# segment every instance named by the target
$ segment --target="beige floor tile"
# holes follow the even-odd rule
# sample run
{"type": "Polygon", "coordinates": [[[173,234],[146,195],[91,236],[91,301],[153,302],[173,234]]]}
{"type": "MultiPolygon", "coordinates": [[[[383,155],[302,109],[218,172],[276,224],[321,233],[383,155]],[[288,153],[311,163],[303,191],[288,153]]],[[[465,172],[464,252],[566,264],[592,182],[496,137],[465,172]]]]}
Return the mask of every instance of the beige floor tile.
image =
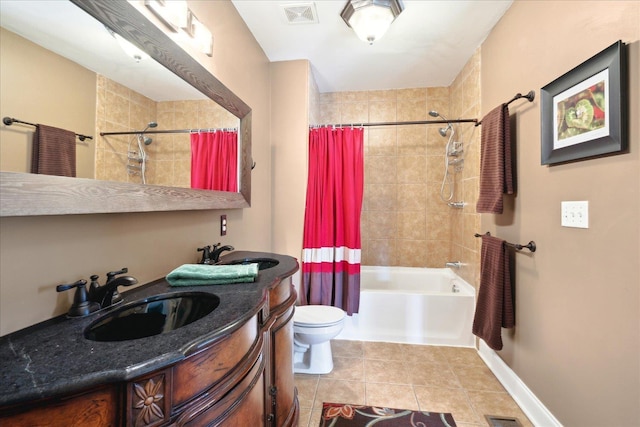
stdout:
{"type": "Polygon", "coordinates": [[[312,375],[296,374],[295,377],[294,382],[298,392],[298,397],[299,403],[301,408],[312,408],[316,393],[319,380],[319,375],[312,375]]]}
{"type": "Polygon", "coordinates": [[[462,389],[454,389],[417,386],[413,386],[421,411],[448,412],[452,414],[457,424],[461,422],[481,424],[485,421],[476,414],[464,390],[462,389]]]}
{"type": "Polygon", "coordinates": [[[313,407],[314,410],[321,410],[323,401],[324,402],[358,404],[365,404],[365,385],[364,381],[346,381],[320,378],[313,407]]]}
{"type": "Polygon", "coordinates": [[[333,356],[334,369],[328,374],[323,376],[323,378],[332,379],[348,380],[363,381],[365,377],[364,365],[364,361],[362,358],[342,357],[333,356]]]}
{"type": "Polygon", "coordinates": [[[368,359],[364,359],[364,378],[366,382],[377,383],[404,384],[410,384],[409,373],[404,363],[397,361],[384,360],[368,359]]]}
{"type": "Polygon", "coordinates": [[[441,353],[451,365],[478,366],[486,366],[484,362],[478,354],[476,350],[472,348],[454,347],[438,347],[441,353]]]}
{"type": "Polygon", "coordinates": [[[319,427],[322,403],[329,402],[363,404],[403,409],[422,410],[452,413],[459,427],[486,427],[485,414],[518,418],[523,425],[529,427],[531,423],[481,359],[475,349],[388,343],[333,340],[334,370],[328,375],[312,375],[296,374],[295,379],[301,410],[300,427],[319,427]]]}
{"type": "Polygon", "coordinates": [[[457,365],[452,367],[462,387],[468,390],[493,391],[496,392],[505,392],[505,390],[501,384],[487,366],[463,366],[457,365]]]}
{"type": "Polygon", "coordinates": [[[414,363],[407,363],[407,370],[411,373],[410,378],[412,384],[417,385],[448,388],[462,388],[457,377],[448,365],[442,364],[414,363]]]}
{"type": "Polygon", "coordinates": [[[311,412],[312,412],[310,408],[300,408],[300,413],[298,427],[308,427],[309,425],[309,421],[311,417],[311,412]]]}
{"type": "Polygon", "coordinates": [[[471,391],[466,391],[472,406],[478,415],[484,418],[485,415],[490,415],[512,417],[516,417],[524,427],[531,427],[533,426],[512,398],[505,392],[471,391]]]}
{"type": "Polygon", "coordinates": [[[392,384],[366,383],[366,404],[372,406],[380,406],[400,409],[419,410],[419,406],[416,399],[412,385],[392,384]]]}
{"type": "Polygon", "coordinates": [[[319,427],[321,418],[322,412],[321,410],[313,410],[309,421],[308,427],[319,427]]]}
{"type": "Polygon", "coordinates": [[[402,344],[381,342],[364,342],[364,355],[365,359],[394,360],[403,360],[402,344]]]}
{"type": "Polygon", "coordinates": [[[364,354],[364,343],[361,341],[339,340],[331,340],[332,353],[334,357],[353,357],[362,358],[364,354]]]}
{"type": "Polygon", "coordinates": [[[434,346],[401,344],[401,348],[404,356],[404,361],[412,363],[426,362],[429,363],[447,363],[447,359],[441,351],[439,347],[434,346]]]}

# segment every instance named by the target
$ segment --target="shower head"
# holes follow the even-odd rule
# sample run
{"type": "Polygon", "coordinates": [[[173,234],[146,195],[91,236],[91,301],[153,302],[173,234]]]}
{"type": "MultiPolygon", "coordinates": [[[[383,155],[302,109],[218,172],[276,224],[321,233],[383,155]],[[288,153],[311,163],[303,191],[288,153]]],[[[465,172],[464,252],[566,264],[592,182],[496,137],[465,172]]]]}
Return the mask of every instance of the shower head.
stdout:
{"type": "Polygon", "coordinates": [[[147,146],[151,144],[153,140],[151,139],[153,138],[148,137],[144,137],[143,141],[144,145],[146,145],[147,146]]]}
{"type": "Polygon", "coordinates": [[[155,122],[151,121],[151,123],[150,121],[142,132],[144,132],[149,128],[154,128],[158,126],[157,122],[155,122]]]}
{"type": "MultiPolygon", "coordinates": [[[[447,126],[439,129],[439,133],[442,137],[446,137],[448,132],[452,127],[451,123],[447,123],[447,126]]],[[[435,110],[431,110],[430,112],[429,110],[429,115],[433,117],[439,117],[444,120],[447,121],[449,120],[447,119],[436,111],[435,110]]]]}

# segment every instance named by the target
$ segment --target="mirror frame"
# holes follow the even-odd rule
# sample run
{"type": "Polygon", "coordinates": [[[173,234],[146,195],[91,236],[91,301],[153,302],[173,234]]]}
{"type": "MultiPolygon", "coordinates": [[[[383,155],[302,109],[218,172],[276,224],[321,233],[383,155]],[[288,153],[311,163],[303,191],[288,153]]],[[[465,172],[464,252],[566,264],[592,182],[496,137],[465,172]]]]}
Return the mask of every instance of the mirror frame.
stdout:
{"type": "Polygon", "coordinates": [[[241,163],[240,192],[236,193],[217,191],[191,189],[77,178],[10,172],[0,172],[0,217],[21,216],[139,212],[162,211],[228,209],[251,207],[251,109],[238,97],[133,6],[123,0],[69,0],[90,15],[132,43],[145,51],[155,60],[240,119],[241,163]]]}

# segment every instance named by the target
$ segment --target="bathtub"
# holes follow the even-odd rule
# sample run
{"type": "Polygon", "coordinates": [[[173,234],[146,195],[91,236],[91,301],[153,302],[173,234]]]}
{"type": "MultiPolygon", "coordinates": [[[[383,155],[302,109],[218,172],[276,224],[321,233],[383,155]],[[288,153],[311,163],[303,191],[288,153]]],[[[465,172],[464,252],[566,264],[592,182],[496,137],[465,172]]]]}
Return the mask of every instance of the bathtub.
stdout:
{"type": "Polygon", "coordinates": [[[362,266],[361,273],[361,292],[359,313],[346,317],[344,329],[335,339],[367,341],[377,341],[418,344],[470,347],[474,346],[474,337],[472,333],[472,325],[475,303],[475,292],[474,288],[448,268],[426,268],[362,266]],[[457,292],[453,292],[454,286],[457,292]]]}

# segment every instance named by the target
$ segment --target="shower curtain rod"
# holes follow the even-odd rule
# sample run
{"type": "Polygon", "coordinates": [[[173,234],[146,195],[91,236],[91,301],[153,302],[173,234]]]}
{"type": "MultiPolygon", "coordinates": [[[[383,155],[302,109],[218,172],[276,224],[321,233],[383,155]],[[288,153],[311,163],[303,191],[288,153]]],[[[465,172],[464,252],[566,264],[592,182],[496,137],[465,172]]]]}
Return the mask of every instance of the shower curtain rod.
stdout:
{"type": "MultiPolygon", "coordinates": [[[[521,93],[517,93],[511,100],[505,103],[505,105],[508,105],[516,100],[523,98],[526,98],[529,102],[533,102],[535,98],[535,92],[534,90],[530,90],[526,95],[522,95],[521,93]]],[[[482,121],[478,121],[475,126],[478,126],[482,124],[482,121]]]]}
{"type": "Polygon", "coordinates": [[[162,130],[131,131],[121,132],[100,132],[100,136],[119,135],[126,135],[149,134],[161,134],[184,133],[195,133],[203,131],[211,132],[220,131],[237,131],[237,128],[193,128],[191,129],[162,130]]]}
{"type": "MultiPolygon", "coordinates": [[[[9,117],[4,117],[2,120],[5,125],[10,126],[14,123],[19,123],[28,125],[36,127],[38,127],[38,124],[36,124],[24,121],[9,117]]],[[[85,139],[89,139],[91,140],[94,138],[91,136],[75,133],[75,134],[80,140],[81,141],[85,141],[85,139]]]]}
{"type": "Polygon", "coordinates": [[[364,127],[387,126],[411,125],[432,124],[466,123],[476,123],[479,121],[476,119],[454,119],[450,120],[434,120],[416,121],[394,122],[387,122],[365,123],[341,124],[334,124],[314,125],[310,125],[309,128],[330,127],[364,127]]]}

